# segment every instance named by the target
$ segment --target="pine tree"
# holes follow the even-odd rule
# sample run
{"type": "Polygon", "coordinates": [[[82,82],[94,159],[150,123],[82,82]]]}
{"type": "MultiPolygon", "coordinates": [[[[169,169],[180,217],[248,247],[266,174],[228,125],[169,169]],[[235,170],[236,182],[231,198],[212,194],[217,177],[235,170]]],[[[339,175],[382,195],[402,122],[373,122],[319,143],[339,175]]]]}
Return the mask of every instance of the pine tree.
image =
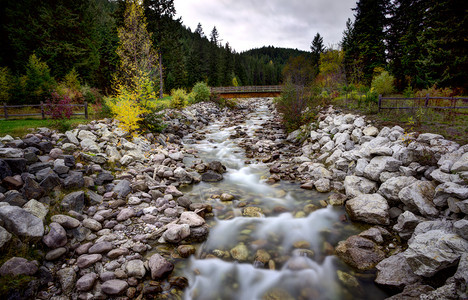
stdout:
{"type": "Polygon", "coordinates": [[[318,74],[319,70],[320,54],[324,52],[325,48],[323,44],[323,37],[321,37],[319,33],[317,33],[314,38],[311,45],[312,59],[312,63],[316,70],[316,74],[318,74]]]}

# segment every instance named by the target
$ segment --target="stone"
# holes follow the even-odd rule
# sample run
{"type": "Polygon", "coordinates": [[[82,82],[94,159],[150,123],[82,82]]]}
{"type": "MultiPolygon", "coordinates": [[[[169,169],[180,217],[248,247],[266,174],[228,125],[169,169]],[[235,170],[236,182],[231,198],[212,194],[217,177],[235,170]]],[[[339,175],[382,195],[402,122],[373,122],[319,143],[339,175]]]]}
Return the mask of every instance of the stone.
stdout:
{"type": "Polygon", "coordinates": [[[322,179],[316,180],[314,184],[317,191],[323,193],[329,192],[331,190],[330,185],[330,180],[325,178],[320,178],[322,179]]]}
{"type": "Polygon", "coordinates": [[[47,175],[40,183],[40,187],[45,191],[45,195],[46,194],[53,190],[53,189],[62,185],[62,182],[59,177],[56,173],[55,173],[47,175]]]}
{"type": "Polygon", "coordinates": [[[90,205],[100,205],[103,201],[103,197],[95,192],[91,191],[92,190],[87,190],[86,193],[86,195],[89,201],[90,205]]]}
{"type": "Polygon", "coordinates": [[[186,258],[190,256],[191,255],[196,253],[196,249],[194,246],[190,245],[181,245],[177,247],[177,251],[181,257],[186,258]]]}
{"type": "Polygon", "coordinates": [[[348,213],[353,220],[365,222],[374,224],[389,225],[389,216],[388,212],[389,208],[387,201],[381,195],[377,194],[362,194],[352,199],[347,201],[345,206],[348,213]]]}
{"type": "Polygon", "coordinates": [[[178,190],[178,189],[174,186],[171,185],[166,188],[165,193],[166,194],[173,195],[171,196],[178,197],[183,196],[183,193],[178,190]]]}
{"type": "Polygon", "coordinates": [[[227,193],[222,193],[220,197],[220,200],[223,201],[231,201],[235,199],[236,198],[232,195],[227,193]]]}
{"type": "Polygon", "coordinates": [[[0,160],[0,181],[4,179],[6,177],[14,175],[9,165],[5,160],[1,159],[0,160]]]}
{"type": "Polygon", "coordinates": [[[76,285],[76,289],[79,291],[83,292],[90,291],[93,287],[98,277],[97,274],[93,273],[87,273],[77,280],[76,285]]]}
{"type": "Polygon", "coordinates": [[[49,211],[47,207],[43,204],[35,199],[30,199],[22,208],[25,210],[44,221],[49,211]]]}
{"type": "Polygon", "coordinates": [[[409,239],[412,235],[417,225],[425,220],[424,218],[417,216],[415,216],[412,212],[408,211],[403,212],[400,216],[398,216],[397,224],[395,224],[393,228],[397,233],[398,231],[399,236],[404,239],[409,239]]]}
{"type": "Polygon", "coordinates": [[[67,241],[67,238],[65,229],[59,224],[57,223],[53,222],[49,224],[49,231],[42,239],[45,244],[50,248],[55,249],[66,245],[67,241]]]}
{"type": "Polygon", "coordinates": [[[5,193],[5,199],[3,199],[3,202],[7,203],[10,205],[20,207],[24,206],[27,202],[26,200],[21,193],[15,190],[11,190],[5,193]]]}
{"type": "Polygon", "coordinates": [[[263,212],[261,208],[260,207],[248,206],[243,209],[242,215],[248,217],[261,217],[263,216],[263,212]]]}
{"type": "Polygon", "coordinates": [[[421,299],[420,297],[426,293],[430,292],[434,290],[431,286],[418,284],[413,284],[415,285],[411,285],[405,286],[402,292],[386,299],[387,300],[417,300],[421,299]]]}
{"type": "Polygon", "coordinates": [[[4,187],[9,190],[19,190],[23,184],[21,178],[17,178],[9,176],[7,176],[1,182],[3,186],[4,187]]]}
{"type": "Polygon", "coordinates": [[[9,233],[6,229],[1,226],[0,227],[0,249],[2,249],[4,245],[5,245],[10,241],[12,237],[11,233],[9,233]]]}
{"type": "Polygon", "coordinates": [[[439,211],[437,210],[433,201],[434,197],[434,193],[435,189],[433,184],[428,181],[417,181],[412,184],[404,188],[399,192],[398,196],[403,203],[413,212],[429,217],[434,217],[438,215],[439,211]]]}
{"type": "Polygon", "coordinates": [[[146,270],[143,261],[136,259],[135,260],[131,260],[127,262],[126,269],[127,275],[130,277],[134,277],[140,279],[144,277],[146,273],[146,270]]]}
{"type": "Polygon", "coordinates": [[[398,195],[401,190],[402,189],[416,182],[418,180],[417,179],[411,176],[397,176],[399,177],[394,177],[387,180],[383,183],[381,185],[378,191],[378,193],[382,195],[385,199],[390,200],[395,202],[400,200],[399,196],[398,195]]]}
{"type": "Polygon", "coordinates": [[[45,255],[45,259],[49,261],[52,261],[57,259],[64,255],[67,251],[68,250],[64,247],[60,247],[55,249],[54,249],[46,253],[48,254],[45,255]]]}
{"type": "Polygon", "coordinates": [[[249,254],[248,248],[243,244],[238,244],[238,245],[231,249],[230,251],[231,257],[238,261],[247,261],[249,254]]]}
{"type": "Polygon", "coordinates": [[[202,225],[205,224],[205,220],[197,214],[194,212],[190,212],[186,211],[181,214],[179,223],[183,224],[187,224],[191,227],[197,227],[202,225]]]}
{"type": "Polygon", "coordinates": [[[84,195],[85,195],[83,191],[77,191],[68,194],[64,197],[61,203],[61,207],[66,211],[71,210],[81,213],[83,209],[85,204],[84,201],[84,195]]]}
{"type": "Polygon", "coordinates": [[[80,172],[71,171],[70,173],[69,171],[69,176],[66,177],[64,181],[64,188],[67,189],[78,189],[83,188],[85,183],[84,181],[83,174],[80,172]]]}
{"type": "Polygon", "coordinates": [[[450,171],[455,173],[459,172],[468,171],[468,152],[466,152],[456,161],[453,164],[450,171]]]}
{"type": "Polygon", "coordinates": [[[29,212],[21,208],[14,206],[4,206],[0,208],[0,219],[2,219],[4,223],[4,227],[10,232],[20,237],[33,240],[38,240],[43,237],[44,232],[44,228],[43,221],[29,212]]]}
{"type": "Polygon", "coordinates": [[[167,261],[165,258],[158,254],[153,254],[150,258],[148,262],[148,265],[151,272],[151,277],[153,280],[162,278],[173,270],[174,266],[171,262],[167,261]]]}
{"type": "Polygon", "coordinates": [[[109,183],[113,181],[114,180],[114,176],[109,172],[100,172],[97,176],[96,180],[95,178],[95,183],[98,185],[102,185],[105,183],[109,183]]]}
{"type": "Polygon", "coordinates": [[[345,190],[348,197],[349,198],[353,198],[361,194],[368,194],[375,193],[377,190],[377,183],[363,177],[355,176],[346,176],[344,183],[345,190]]]}
{"type": "Polygon", "coordinates": [[[79,134],[78,132],[78,137],[80,140],[89,139],[93,141],[96,141],[97,139],[96,135],[91,132],[92,131],[84,130],[80,130],[79,134]]]}
{"type": "Polygon", "coordinates": [[[380,175],[383,171],[390,172],[398,171],[400,166],[402,165],[402,162],[392,157],[388,156],[377,156],[372,159],[367,165],[364,170],[364,176],[372,180],[377,181],[379,180],[380,175]]]}
{"type": "Polygon", "coordinates": [[[403,253],[398,253],[387,258],[378,263],[376,267],[377,271],[377,276],[375,280],[376,283],[383,286],[400,290],[402,290],[405,286],[421,282],[421,277],[413,273],[412,269],[409,266],[403,253]]]}
{"type": "Polygon", "coordinates": [[[126,281],[117,279],[113,279],[111,280],[106,281],[101,285],[101,289],[105,294],[112,295],[118,295],[122,294],[126,291],[128,287],[128,283],[126,281]]]}
{"type": "Polygon", "coordinates": [[[88,267],[101,260],[102,259],[102,255],[100,254],[91,254],[87,255],[86,254],[79,256],[77,259],[77,264],[79,268],[83,269],[88,267]]]}
{"type": "Polygon", "coordinates": [[[223,180],[223,175],[210,170],[202,174],[202,181],[207,182],[215,182],[223,180]]]}
{"type": "Polygon", "coordinates": [[[437,186],[435,190],[436,196],[443,194],[447,194],[458,198],[462,200],[468,199],[468,185],[460,185],[456,183],[452,182],[447,182],[437,186]]]}
{"type": "Polygon", "coordinates": [[[106,241],[102,241],[96,243],[92,246],[89,248],[88,253],[93,254],[97,254],[106,253],[113,249],[113,246],[111,242],[106,241]]]}
{"type": "Polygon", "coordinates": [[[468,221],[467,219],[463,219],[457,221],[453,223],[455,233],[467,240],[468,240],[468,221]]]}
{"type": "Polygon", "coordinates": [[[5,158],[23,158],[24,156],[24,154],[22,150],[21,149],[13,148],[0,148],[0,157],[5,158]]]}
{"type": "Polygon", "coordinates": [[[366,126],[368,127],[364,128],[363,133],[364,135],[369,136],[377,136],[379,134],[379,130],[376,127],[372,126],[366,126]]]}
{"type": "Polygon", "coordinates": [[[12,257],[3,264],[0,268],[0,276],[5,276],[9,275],[11,276],[26,275],[31,276],[36,273],[38,269],[37,262],[31,262],[24,258],[20,257],[12,257]]]}
{"type": "Polygon", "coordinates": [[[117,183],[118,184],[114,186],[113,191],[117,196],[119,198],[126,198],[126,197],[132,190],[130,181],[129,181],[125,179],[117,183]]]}
{"type": "Polygon", "coordinates": [[[345,202],[347,197],[346,196],[346,195],[336,192],[330,195],[328,199],[328,203],[333,206],[342,206],[345,202]]]}
{"type": "Polygon", "coordinates": [[[136,214],[135,210],[132,208],[125,208],[121,210],[117,216],[116,219],[118,222],[122,222],[127,220],[130,218],[135,216],[136,214]]]}
{"type": "Polygon", "coordinates": [[[115,259],[123,255],[127,255],[129,254],[129,250],[126,248],[116,248],[118,249],[113,249],[108,252],[107,255],[109,258],[114,259],[115,259]]]}
{"type": "Polygon", "coordinates": [[[76,273],[73,268],[69,267],[61,269],[56,273],[58,277],[62,290],[62,292],[66,295],[70,294],[72,291],[75,285],[76,277],[76,273]]]}
{"type": "Polygon", "coordinates": [[[168,225],[168,229],[163,233],[162,237],[164,241],[172,243],[178,243],[189,236],[190,236],[190,226],[187,224],[170,224],[172,225],[168,225]]]}
{"type": "Polygon", "coordinates": [[[73,229],[79,227],[81,224],[82,223],[78,220],[72,217],[66,215],[62,215],[58,214],[60,215],[55,215],[51,217],[52,222],[54,222],[58,223],[63,227],[67,229],[73,229]]]}
{"type": "Polygon", "coordinates": [[[426,277],[432,276],[439,271],[455,264],[460,258],[462,254],[468,252],[468,241],[453,233],[449,233],[443,230],[432,230],[419,234],[414,234],[413,238],[409,242],[407,250],[403,253],[408,262],[409,265],[415,274],[426,277]]]}
{"type": "Polygon", "coordinates": [[[335,250],[338,257],[353,267],[362,270],[367,270],[371,269],[381,261],[385,258],[384,252],[378,248],[377,244],[372,241],[362,237],[354,235],[348,238],[347,240],[339,242],[335,250]]]}
{"type": "Polygon", "coordinates": [[[87,218],[82,221],[82,225],[87,228],[93,231],[98,231],[102,229],[102,225],[97,220],[89,218],[87,218]]]}
{"type": "Polygon", "coordinates": [[[65,163],[64,159],[56,159],[54,162],[54,168],[53,170],[58,174],[64,174],[68,173],[69,169],[70,169],[69,167],[65,165],[65,163]]]}

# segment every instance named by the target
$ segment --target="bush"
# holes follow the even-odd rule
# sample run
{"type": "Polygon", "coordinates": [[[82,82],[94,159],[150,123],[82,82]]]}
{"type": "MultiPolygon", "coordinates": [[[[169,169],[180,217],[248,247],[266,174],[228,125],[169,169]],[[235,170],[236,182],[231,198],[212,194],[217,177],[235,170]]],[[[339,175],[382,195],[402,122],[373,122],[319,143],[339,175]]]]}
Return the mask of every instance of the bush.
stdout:
{"type": "Polygon", "coordinates": [[[142,127],[151,132],[162,132],[167,126],[167,125],[163,123],[163,114],[156,110],[151,111],[145,114],[143,120],[140,122],[142,127]]]}
{"type": "Polygon", "coordinates": [[[375,76],[372,81],[371,86],[376,94],[386,95],[390,94],[394,92],[394,81],[395,81],[394,77],[387,72],[388,71],[384,71],[377,75],[375,76]]]}
{"type": "Polygon", "coordinates": [[[0,67],[0,102],[9,102],[10,98],[10,91],[12,87],[12,77],[7,67],[0,67]]]}
{"type": "Polygon", "coordinates": [[[192,88],[193,98],[194,103],[196,103],[204,101],[209,101],[210,99],[210,89],[205,82],[199,82],[195,84],[196,85],[192,88]]]}
{"type": "Polygon", "coordinates": [[[188,96],[184,89],[177,89],[176,90],[172,90],[171,94],[172,98],[171,97],[170,107],[176,109],[182,109],[187,104],[188,96]]]}
{"type": "Polygon", "coordinates": [[[50,70],[46,63],[42,61],[33,54],[29,57],[28,63],[26,67],[26,75],[20,79],[20,84],[19,88],[23,89],[25,93],[19,100],[20,102],[31,103],[37,103],[48,96],[51,90],[53,90],[56,85],[54,78],[50,74],[50,70]]]}
{"type": "Polygon", "coordinates": [[[67,96],[58,94],[57,92],[53,91],[51,94],[50,98],[47,99],[46,104],[45,114],[50,115],[53,120],[57,120],[70,119],[73,113],[73,110],[71,105],[72,103],[71,99],[67,96]]]}

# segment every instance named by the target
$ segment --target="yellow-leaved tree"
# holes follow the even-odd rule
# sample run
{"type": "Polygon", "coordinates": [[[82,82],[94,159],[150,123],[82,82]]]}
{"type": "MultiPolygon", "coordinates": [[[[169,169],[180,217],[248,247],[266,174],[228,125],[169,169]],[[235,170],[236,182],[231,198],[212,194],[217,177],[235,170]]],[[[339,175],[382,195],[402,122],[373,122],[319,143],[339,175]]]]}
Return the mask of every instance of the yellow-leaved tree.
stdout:
{"type": "Polygon", "coordinates": [[[118,28],[119,45],[116,51],[120,59],[119,73],[114,79],[114,84],[115,96],[107,99],[107,103],[115,117],[120,121],[120,127],[124,130],[134,133],[138,130],[139,124],[147,115],[155,113],[157,95],[158,91],[158,69],[159,63],[158,56],[152,47],[151,34],[147,30],[147,24],[140,1],[135,0],[128,1],[124,15],[124,26],[118,28]]]}

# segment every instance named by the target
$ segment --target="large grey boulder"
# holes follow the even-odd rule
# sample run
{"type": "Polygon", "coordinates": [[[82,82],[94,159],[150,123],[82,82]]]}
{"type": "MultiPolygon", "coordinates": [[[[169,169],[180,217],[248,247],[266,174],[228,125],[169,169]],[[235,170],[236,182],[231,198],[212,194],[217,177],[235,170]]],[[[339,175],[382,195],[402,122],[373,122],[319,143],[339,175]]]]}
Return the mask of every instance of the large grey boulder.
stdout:
{"type": "Polygon", "coordinates": [[[380,194],[388,200],[396,201],[400,200],[398,196],[399,193],[403,188],[408,186],[412,184],[417,181],[417,179],[411,176],[399,176],[397,177],[393,177],[382,183],[378,191],[379,195],[380,194]]]}
{"type": "Polygon", "coordinates": [[[49,231],[43,238],[43,242],[50,248],[55,249],[63,246],[66,245],[67,241],[67,237],[65,229],[59,224],[54,222],[52,222],[49,226],[49,231]]]}
{"type": "Polygon", "coordinates": [[[63,199],[61,203],[62,208],[67,211],[72,210],[81,213],[84,207],[84,201],[85,197],[84,191],[77,191],[66,195],[63,199]]]}
{"type": "Polygon", "coordinates": [[[13,257],[4,263],[0,268],[0,276],[4,276],[11,275],[9,276],[28,275],[30,276],[36,273],[38,269],[37,262],[31,262],[24,258],[20,257],[13,257]]]}
{"type": "Polygon", "coordinates": [[[65,178],[64,183],[64,187],[67,189],[78,189],[84,187],[84,181],[83,174],[80,172],[70,171],[69,174],[69,176],[65,178]]]}
{"type": "Polygon", "coordinates": [[[10,232],[15,234],[20,237],[34,240],[38,240],[43,237],[44,232],[44,228],[43,221],[39,218],[30,213],[23,209],[15,206],[4,206],[0,208],[0,219],[3,220],[5,229],[6,229],[10,232]]]}
{"type": "Polygon", "coordinates": [[[377,183],[363,177],[355,176],[346,176],[346,177],[344,181],[344,187],[348,198],[353,198],[361,194],[368,194],[375,193],[377,190],[377,183]]]}
{"type": "Polygon", "coordinates": [[[377,284],[392,288],[403,289],[405,286],[417,283],[421,281],[421,277],[415,274],[409,266],[403,253],[398,253],[387,258],[383,260],[376,266],[377,272],[377,276],[375,280],[377,284]]]}
{"type": "Polygon", "coordinates": [[[465,153],[455,162],[453,164],[451,168],[451,172],[459,172],[468,171],[468,152],[466,153],[465,153]]]}
{"type": "Polygon", "coordinates": [[[165,258],[158,254],[153,254],[149,260],[148,265],[151,272],[151,278],[154,279],[158,279],[163,277],[169,273],[173,271],[174,265],[170,262],[165,259],[165,258]]]}
{"type": "Polygon", "coordinates": [[[425,221],[425,219],[419,216],[414,215],[411,211],[406,211],[399,216],[398,217],[397,224],[395,224],[393,228],[397,233],[398,231],[399,236],[404,239],[409,239],[412,235],[414,231],[418,224],[424,221],[425,221]]]}
{"type": "Polygon", "coordinates": [[[434,217],[438,215],[439,211],[437,210],[433,201],[435,188],[431,182],[427,181],[417,181],[412,184],[404,188],[400,191],[398,195],[400,199],[412,212],[420,214],[424,216],[430,217],[434,217]]]}
{"type": "Polygon", "coordinates": [[[125,198],[132,190],[130,181],[129,181],[125,179],[117,183],[118,184],[114,186],[113,190],[117,195],[118,198],[125,198]]]}
{"type": "Polygon", "coordinates": [[[37,217],[44,221],[49,211],[48,206],[47,208],[44,204],[34,199],[30,199],[22,208],[25,210],[31,213],[37,217]]]}
{"type": "Polygon", "coordinates": [[[387,202],[385,198],[378,194],[362,194],[346,202],[346,210],[352,219],[358,221],[374,224],[389,225],[389,212],[388,214],[389,207],[387,202]]]}
{"type": "Polygon", "coordinates": [[[380,175],[383,171],[392,172],[398,171],[399,168],[402,164],[402,162],[392,157],[388,156],[378,156],[373,158],[365,168],[364,171],[364,176],[372,180],[377,181],[379,180],[380,175]]]}
{"type": "Polygon", "coordinates": [[[462,254],[468,252],[468,241],[459,236],[459,235],[442,230],[433,230],[420,234],[415,234],[409,243],[408,248],[404,253],[409,265],[415,274],[426,277],[429,277],[441,270],[451,266],[458,262],[462,254]]]}
{"type": "Polygon", "coordinates": [[[436,196],[445,194],[456,197],[462,200],[468,199],[468,185],[460,185],[456,183],[452,182],[448,182],[440,185],[435,188],[436,196]]]}

